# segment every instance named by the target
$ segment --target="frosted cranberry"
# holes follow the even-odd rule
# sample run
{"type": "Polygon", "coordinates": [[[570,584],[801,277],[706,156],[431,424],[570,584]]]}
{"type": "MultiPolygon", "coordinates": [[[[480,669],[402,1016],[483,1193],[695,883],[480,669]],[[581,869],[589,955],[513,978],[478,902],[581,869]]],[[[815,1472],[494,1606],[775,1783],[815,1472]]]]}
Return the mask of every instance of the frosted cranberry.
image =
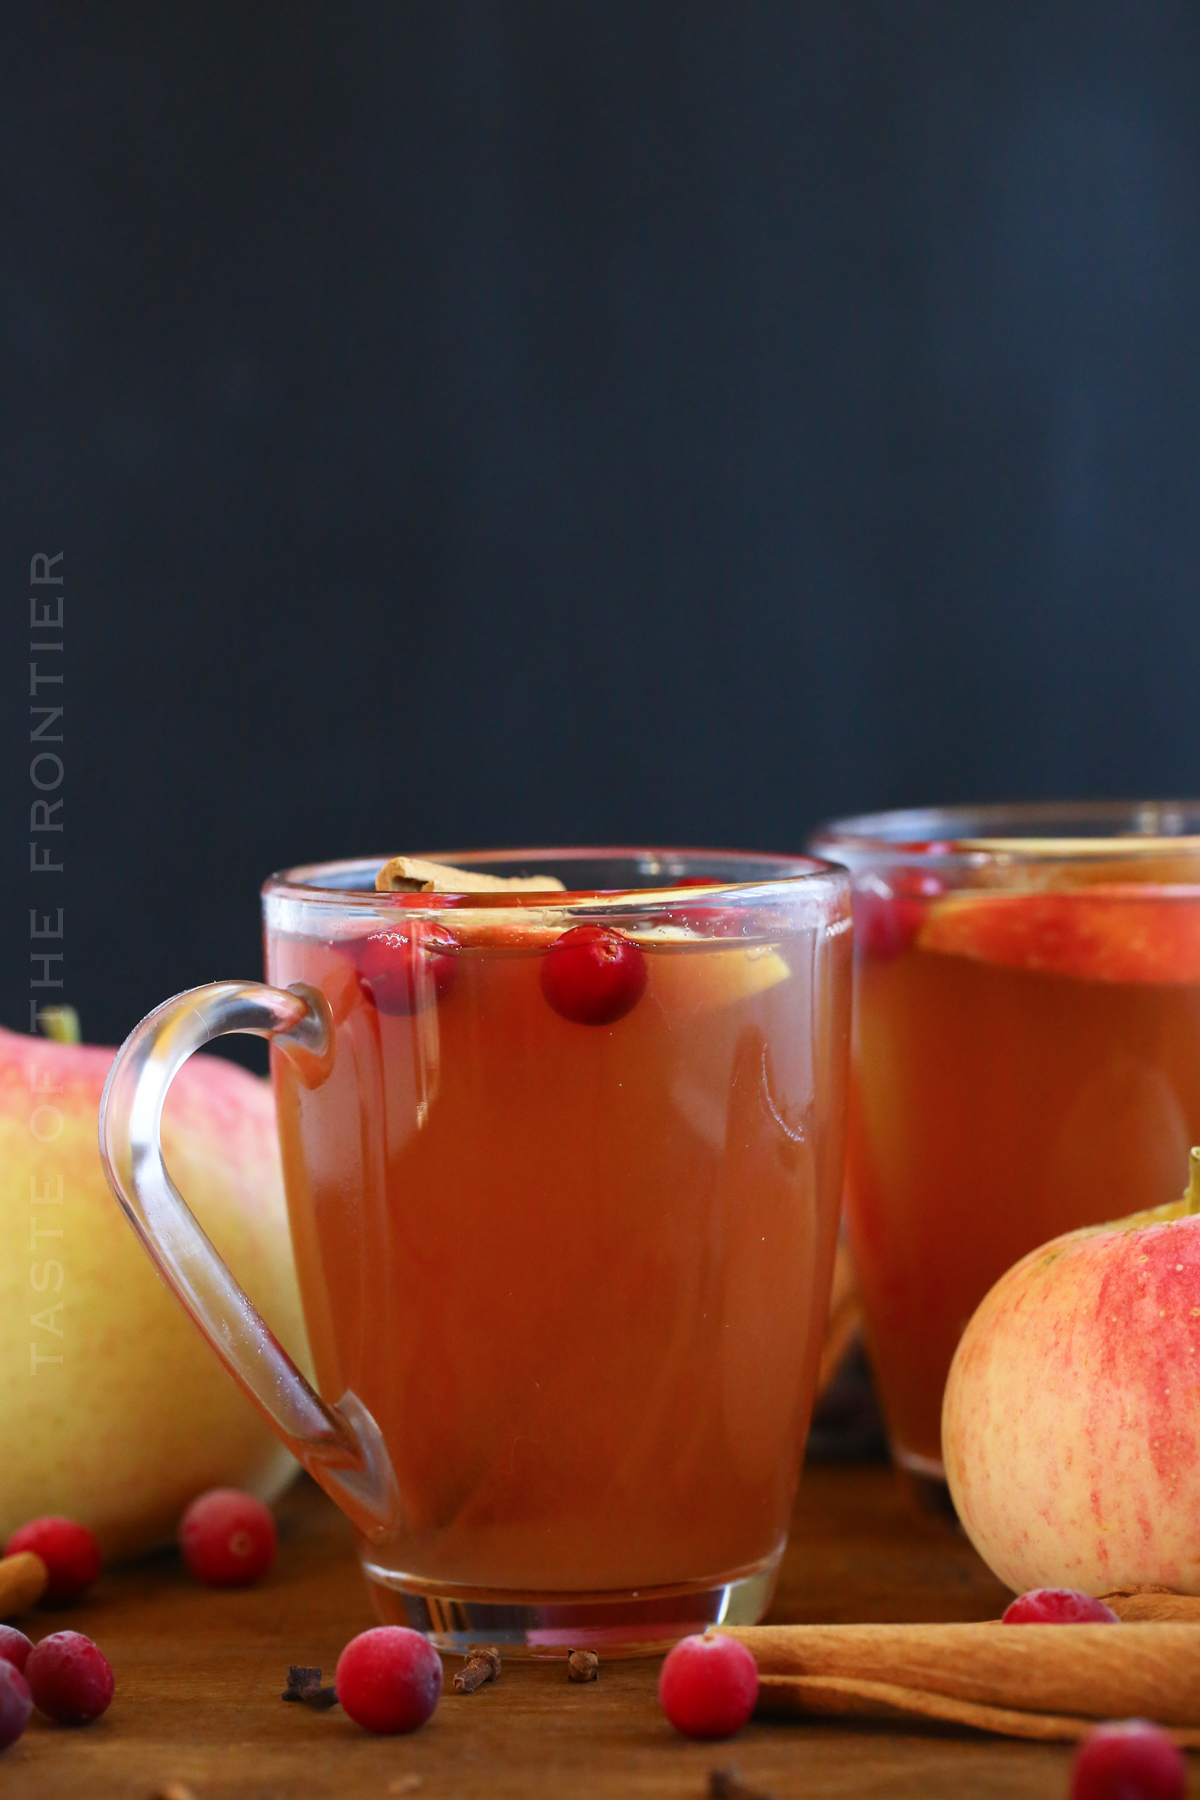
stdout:
{"type": "Polygon", "coordinates": [[[258,1499],[234,1489],[213,1489],[194,1500],[184,1512],[178,1531],[179,1548],[189,1569],[200,1581],[213,1586],[246,1586],[257,1580],[273,1562],[277,1546],[276,1524],[270,1510],[258,1499]]]}
{"type": "Polygon", "coordinates": [[[442,1692],[442,1666],[438,1653],[422,1634],[404,1627],[378,1627],[358,1635],[345,1646],[336,1665],[335,1682],[338,1699],[346,1713],[365,1729],[378,1734],[403,1734],[419,1728],[432,1716],[442,1692]]]}
{"type": "Polygon", "coordinates": [[[47,1516],[28,1522],[12,1535],[5,1546],[5,1555],[32,1551],[46,1563],[49,1579],[43,1599],[53,1604],[72,1601],[80,1597],[97,1579],[102,1564],[98,1542],[90,1530],[65,1517],[47,1516]]]}
{"type": "Polygon", "coordinates": [[[30,1654],[24,1673],[35,1706],[54,1721],[67,1724],[86,1723],[100,1716],[110,1704],[114,1690],[114,1677],[107,1659],[91,1639],[75,1631],[62,1631],[41,1640],[30,1654]]]}
{"type": "Polygon", "coordinates": [[[911,948],[926,918],[929,902],[945,893],[945,883],[935,875],[917,870],[897,870],[884,877],[867,877],[867,883],[855,889],[853,899],[855,939],[861,955],[875,961],[892,960],[911,948]]]}
{"type": "Polygon", "coordinates": [[[28,1657],[33,1647],[31,1640],[18,1630],[5,1624],[0,1624],[0,1660],[6,1661],[19,1670],[23,1670],[28,1657]]]}
{"type": "Polygon", "coordinates": [[[421,1012],[444,997],[454,977],[456,940],[443,928],[412,924],[357,940],[352,951],[362,993],[381,1014],[407,1016],[421,1012]]]}
{"type": "Polygon", "coordinates": [[[555,1012],[573,1023],[601,1026],[613,1023],[634,1009],[644,990],[647,977],[645,960],[639,947],[616,931],[593,925],[584,925],[566,931],[550,946],[541,963],[541,986],[544,997],[555,1012]]]}
{"type": "Polygon", "coordinates": [[[1010,1624],[1039,1624],[1120,1623],[1118,1615],[1102,1601],[1079,1591],[1066,1588],[1040,1588],[1028,1592],[1015,1599],[1005,1611],[1002,1622],[1010,1624]]]}
{"type": "Polygon", "coordinates": [[[18,1739],[26,1728],[32,1709],[32,1701],[29,1688],[24,1676],[11,1662],[0,1659],[0,1752],[18,1739]]]}
{"type": "Polygon", "coordinates": [[[1082,1742],[1073,1762],[1069,1794],[1070,1800],[1183,1800],[1186,1788],[1186,1764],[1183,1754],[1160,1728],[1140,1719],[1101,1725],[1082,1742]]]}
{"type": "Polygon", "coordinates": [[[659,1700],[670,1722],[681,1732],[694,1738],[715,1739],[731,1736],[743,1727],[753,1713],[758,1691],[758,1672],[753,1656],[741,1642],[723,1635],[688,1636],[675,1645],[664,1660],[658,1684],[659,1700]]]}

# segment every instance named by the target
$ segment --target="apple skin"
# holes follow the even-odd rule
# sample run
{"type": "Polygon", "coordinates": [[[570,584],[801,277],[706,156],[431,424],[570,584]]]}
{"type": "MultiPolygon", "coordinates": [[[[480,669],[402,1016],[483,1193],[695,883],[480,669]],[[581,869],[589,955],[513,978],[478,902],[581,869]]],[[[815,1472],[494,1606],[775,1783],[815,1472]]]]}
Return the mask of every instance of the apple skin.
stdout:
{"type": "MultiPolygon", "coordinates": [[[[1071,1587],[1093,1595],[1146,1586],[1200,1594],[1200,1219],[1185,1200],[1115,1223],[1073,1231],[1026,1255],[995,1284],[969,1322],[951,1366],[943,1407],[943,1454],[951,1496],[968,1537],[995,1574],[1018,1593],[1040,1586],[1071,1587]]],[[[1197,1151],[1193,1151],[1193,1188],[1196,1192],[1197,1151]]]]}
{"type": "MultiPolygon", "coordinates": [[[[93,1529],[109,1560],[137,1555],[171,1542],[186,1503],[206,1488],[233,1485],[270,1502],[289,1484],[297,1466],[220,1363],[156,1272],[108,1187],[97,1144],[99,1100],[114,1051],[52,1042],[0,1029],[0,1436],[0,1543],[32,1516],[62,1513],[93,1529]],[[63,1308],[48,1320],[63,1336],[30,1322],[60,1299],[63,1308]],[[61,1176],[63,1204],[32,1204],[31,1193],[55,1193],[61,1176]],[[31,1370],[31,1342],[42,1356],[63,1356],[31,1370]],[[33,1240],[32,1231],[63,1233],[33,1240]]],[[[200,1054],[185,1064],[171,1087],[164,1112],[163,1139],[167,1167],[200,1222],[279,1338],[307,1367],[307,1350],[289,1237],[270,1085],[228,1062],[200,1054]]]]}
{"type": "Polygon", "coordinates": [[[1003,966],[1094,981],[1171,984],[1200,982],[1200,903],[1187,899],[1167,899],[1136,883],[1110,883],[1061,892],[961,894],[929,905],[917,936],[918,947],[929,952],[963,956],[1003,966]]]}

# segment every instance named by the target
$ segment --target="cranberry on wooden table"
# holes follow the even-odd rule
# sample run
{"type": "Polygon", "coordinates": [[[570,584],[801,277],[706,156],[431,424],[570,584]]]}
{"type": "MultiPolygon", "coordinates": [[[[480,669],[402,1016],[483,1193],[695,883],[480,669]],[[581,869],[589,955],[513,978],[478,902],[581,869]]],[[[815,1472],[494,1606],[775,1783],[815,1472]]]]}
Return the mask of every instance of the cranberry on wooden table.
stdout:
{"type": "Polygon", "coordinates": [[[25,1676],[34,1704],[38,1710],[59,1723],[82,1724],[97,1718],[107,1709],[114,1693],[114,1676],[106,1657],[91,1639],[78,1632],[62,1631],[41,1640],[34,1648],[26,1664],[25,1676]]]}
{"type": "Polygon", "coordinates": [[[31,1640],[16,1628],[0,1623],[0,1660],[6,1661],[22,1671],[33,1647],[31,1640]]]}
{"type": "Polygon", "coordinates": [[[32,1711],[32,1701],[29,1687],[23,1674],[12,1662],[0,1659],[0,1752],[20,1737],[27,1725],[32,1711]]]}
{"type": "Polygon", "coordinates": [[[357,1723],[373,1733],[393,1735],[411,1732],[424,1724],[435,1711],[442,1689],[442,1665],[438,1653],[423,1635],[405,1627],[384,1626],[361,1633],[346,1645],[338,1660],[335,1676],[336,1694],[344,1711],[357,1723]]]}
{"type": "Polygon", "coordinates": [[[1131,1720],[1101,1725],[1082,1742],[1072,1766],[1069,1800],[1183,1800],[1187,1785],[1185,1757],[1160,1728],[1144,1720],[1131,1720]]]}
{"type": "Polygon", "coordinates": [[[1119,1616],[1101,1600],[1077,1590],[1065,1588],[1039,1588],[1021,1595],[1010,1604],[1003,1615],[1002,1623],[1067,1624],[1092,1623],[1120,1624],[1119,1616]]]}
{"type": "Polygon", "coordinates": [[[359,987],[366,998],[380,1013],[393,1016],[413,1016],[446,997],[455,972],[456,939],[444,928],[413,923],[394,930],[378,932],[352,942],[350,953],[359,975],[359,987]]]}
{"type": "Polygon", "coordinates": [[[54,1604],[76,1600],[94,1583],[100,1573],[101,1557],[97,1540],[90,1530],[65,1517],[47,1516],[29,1522],[14,1533],[5,1546],[4,1555],[32,1552],[41,1558],[47,1569],[49,1580],[42,1600],[54,1604]]]}
{"type": "Polygon", "coordinates": [[[184,1512],[178,1532],[179,1547],[189,1569],[200,1581],[213,1586],[246,1586],[257,1580],[272,1563],[278,1546],[274,1516],[261,1501],[236,1489],[214,1489],[196,1498],[184,1512]]]}
{"type": "Polygon", "coordinates": [[[554,1011],[572,1023],[596,1026],[612,1024],[630,1012],[642,997],[647,977],[645,959],[640,948],[619,932],[595,924],[571,928],[556,939],[542,958],[540,979],[544,998],[554,1011]]]}
{"type": "Polygon", "coordinates": [[[738,1640],[721,1635],[685,1637],[671,1649],[664,1661],[658,1684],[659,1700],[670,1723],[687,1736],[705,1740],[730,1737],[744,1726],[754,1710],[758,1691],[758,1670],[751,1652],[738,1640]]]}

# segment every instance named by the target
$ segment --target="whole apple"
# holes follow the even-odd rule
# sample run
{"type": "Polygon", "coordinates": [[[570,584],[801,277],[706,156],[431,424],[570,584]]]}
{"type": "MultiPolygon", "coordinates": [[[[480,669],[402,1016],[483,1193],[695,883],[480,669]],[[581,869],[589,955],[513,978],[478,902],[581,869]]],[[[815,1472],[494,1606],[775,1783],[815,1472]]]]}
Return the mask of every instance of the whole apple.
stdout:
{"type": "Polygon", "coordinates": [[[966,1533],[991,1569],[1017,1592],[1044,1586],[1072,1587],[1094,1595],[1144,1586],[1200,1594],[1200,1178],[1200,1152],[1192,1151],[1192,1182],[1185,1200],[1119,1221],[1066,1234],[1022,1258],[989,1292],[966,1327],[949,1373],[942,1418],[943,1453],[951,1494],[966,1533]]]}
{"type": "MultiPolygon", "coordinates": [[[[6,1247],[0,1265],[0,1542],[35,1515],[63,1514],[93,1529],[109,1559],[138,1554],[172,1541],[180,1515],[194,1495],[212,1487],[238,1487],[269,1501],[279,1494],[296,1467],[158,1277],[107,1186],[97,1145],[98,1103],[114,1051],[0,1031],[0,1219],[6,1247]]],[[[291,1253],[270,1085],[228,1062],[201,1055],[185,1065],[170,1090],[163,1121],[164,1160],[204,1229],[284,1344],[306,1362],[305,1338],[291,1253]]]]}

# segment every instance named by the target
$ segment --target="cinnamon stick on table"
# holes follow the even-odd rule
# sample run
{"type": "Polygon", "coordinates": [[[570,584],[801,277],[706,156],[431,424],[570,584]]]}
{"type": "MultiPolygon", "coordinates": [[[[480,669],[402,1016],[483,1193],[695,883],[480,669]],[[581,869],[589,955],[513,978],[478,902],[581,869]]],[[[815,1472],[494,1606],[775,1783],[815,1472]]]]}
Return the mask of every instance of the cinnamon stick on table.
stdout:
{"type": "Polygon", "coordinates": [[[760,1674],[759,1712],[936,1719],[1019,1736],[1062,1739],[1082,1736],[1097,1719],[1141,1716],[1173,1729],[1177,1742],[1200,1747],[1200,1625],[1166,1622],[1113,1625],[1007,1625],[987,1624],[779,1626],[721,1629],[752,1649],[760,1674]]]}
{"type": "Polygon", "coordinates": [[[1135,1622],[1170,1621],[1200,1623],[1200,1596],[1181,1594],[1167,1591],[1145,1589],[1111,1592],[1100,1597],[1124,1621],[1135,1622]]]}

